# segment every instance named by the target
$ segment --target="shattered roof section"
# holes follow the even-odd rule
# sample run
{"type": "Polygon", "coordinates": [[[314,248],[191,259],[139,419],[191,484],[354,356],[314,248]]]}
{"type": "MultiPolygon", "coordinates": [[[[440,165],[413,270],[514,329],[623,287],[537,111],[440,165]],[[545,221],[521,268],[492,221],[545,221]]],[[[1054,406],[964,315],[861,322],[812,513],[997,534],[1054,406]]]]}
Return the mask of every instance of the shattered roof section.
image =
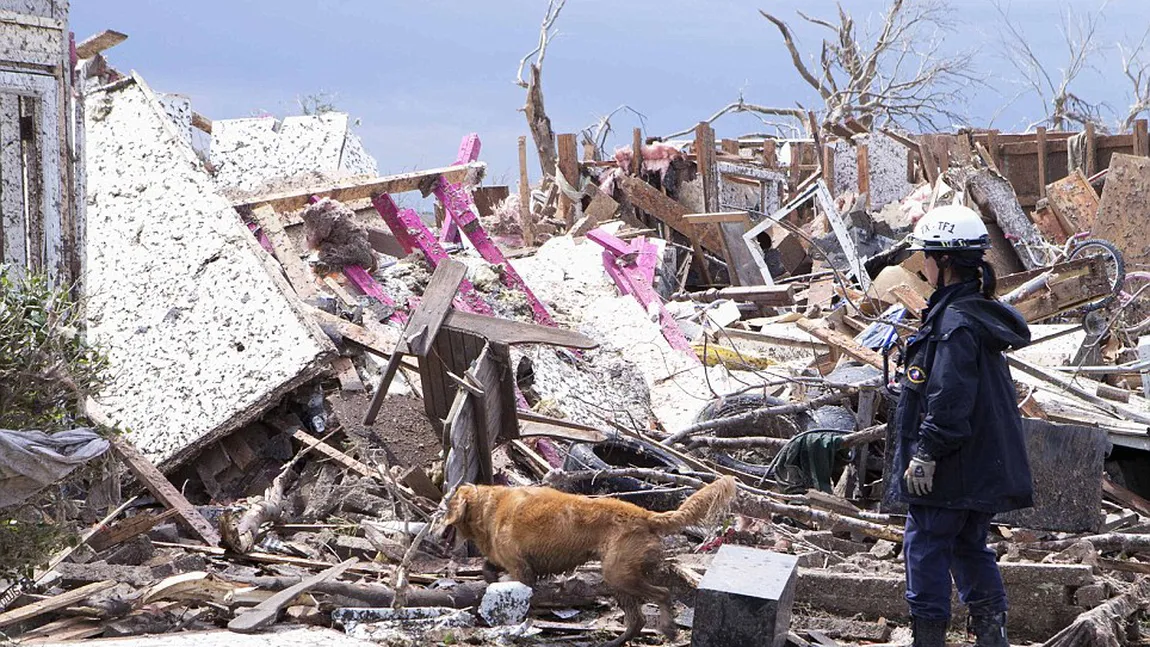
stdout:
{"type": "Polygon", "coordinates": [[[88,232],[87,288],[90,338],[107,350],[115,379],[89,410],[131,431],[128,436],[152,461],[169,465],[274,405],[283,393],[315,376],[334,348],[317,326],[300,313],[300,304],[280,277],[267,272],[264,255],[229,203],[219,195],[184,140],[175,132],[162,105],[137,77],[89,95],[87,116],[88,232]]]}

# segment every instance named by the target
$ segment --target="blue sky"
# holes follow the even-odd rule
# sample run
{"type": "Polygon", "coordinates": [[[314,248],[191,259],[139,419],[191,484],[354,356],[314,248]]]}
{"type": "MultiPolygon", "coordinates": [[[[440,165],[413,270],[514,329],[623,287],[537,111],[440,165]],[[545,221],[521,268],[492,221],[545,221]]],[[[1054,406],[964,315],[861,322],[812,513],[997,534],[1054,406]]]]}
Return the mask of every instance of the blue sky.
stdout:
{"type": "MultiPolygon", "coordinates": [[[[360,119],[357,131],[385,174],[451,164],[462,135],[479,132],[491,183],[515,182],[517,175],[516,137],[528,134],[521,112],[525,92],[513,83],[518,62],[536,43],[546,0],[417,0],[250,1],[74,0],[70,20],[78,40],[109,27],[129,34],[129,40],[106,53],[120,70],[136,70],[157,90],[190,95],[195,109],[211,118],[234,118],[267,112],[279,115],[298,113],[296,97],[322,91],[334,94],[337,107],[360,119]]],[[[697,122],[743,93],[748,102],[770,105],[813,104],[813,92],[799,80],[774,27],[758,15],[761,8],[792,19],[799,42],[815,52],[822,35],[797,21],[795,10],[833,19],[837,10],[830,0],[567,0],[544,66],[545,102],[557,132],[576,132],[623,103],[646,115],[646,134],[665,134],[697,122]]],[[[998,37],[999,18],[989,0],[950,0],[959,28],[947,36],[946,47],[978,50],[978,65],[987,77],[987,87],[972,89],[969,108],[973,124],[984,125],[1017,91],[1014,71],[1005,63],[998,37]]],[[[1097,39],[1104,52],[1077,85],[1081,95],[1107,101],[1125,114],[1126,91],[1115,43],[1123,39],[1137,40],[1150,25],[1150,0],[1109,0],[1097,39]]],[[[1098,10],[1098,0],[1012,0],[1009,11],[1028,33],[1033,48],[1056,69],[1065,59],[1058,14],[1066,5],[1083,15],[1098,10]]],[[[1040,115],[1033,99],[1024,96],[1000,113],[993,127],[1014,131],[1040,115]]],[[[764,130],[754,117],[728,116],[715,125],[719,137],[764,130]]],[[[884,10],[884,0],[843,0],[860,23],[884,10]]],[[[614,122],[629,144],[631,128],[640,124],[632,115],[622,115],[614,122]]]]}

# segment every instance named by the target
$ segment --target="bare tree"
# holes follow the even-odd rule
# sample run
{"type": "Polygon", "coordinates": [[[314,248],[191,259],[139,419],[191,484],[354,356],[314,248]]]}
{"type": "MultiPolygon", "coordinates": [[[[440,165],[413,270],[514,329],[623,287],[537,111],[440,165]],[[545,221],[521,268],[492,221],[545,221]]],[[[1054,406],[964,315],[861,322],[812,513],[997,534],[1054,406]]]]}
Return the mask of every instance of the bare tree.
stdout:
{"type": "Polygon", "coordinates": [[[1123,72],[1132,85],[1130,97],[1130,103],[1126,117],[1121,124],[1124,131],[1132,129],[1135,121],[1144,113],[1150,110],[1150,54],[1147,50],[1147,43],[1150,38],[1150,29],[1148,29],[1137,44],[1129,47],[1121,43],[1117,44],[1122,57],[1123,72]]]}
{"type": "Polygon", "coordinates": [[[768,106],[747,103],[742,97],[716,112],[707,122],[729,113],[742,112],[785,117],[803,124],[809,109],[817,113],[824,125],[853,118],[866,125],[887,124],[936,128],[940,122],[964,121],[958,110],[965,101],[965,90],[983,80],[975,73],[972,53],[943,54],[942,49],[945,35],[953,29],[953,8],[940,0],[891,0],[876,30],[860,29],[852,15],[839,3],[837,20],[828,20],[797,13],[802,20],[828,32],[816,56],[803,53],[788,23],[773,13],[759,12],[778,29],[796,72],[817,96],[808,106],[800,102],[796,107],[768,106]]]}
{"type": "Polygon", "coordinates": [[[1001,40],[1008,59],[1019,75],[1024,89],[1019,96],[1030,94],[1041,101],[1044,117],[1028,125],[1028,130],[1045,125],[1061,131],[1073,124],[1092,124],[1101,129],[1105,129],[1105,120],[1102,113],[1104,105],[1086,100],[1074,91],[1075,81],[1085,72],[1091,70],[1098,72],[1094,62],[1101,49],[1097,41],[1097,30],[1108,0],[1104,0],[1098,10],[1078,17],[1068,5],[1061,14],[1060,29],[1065,47],[1065,62],[1057,67],[1057,74],[1050,72],[1054,65],[1048,52],[1038,53],[1030,46],[1030,40],[1018,24],[1010,19],[1009,4],[1004,6],[1002,0],[995,0],[994,5],[1002,20],[1001,40]]]}
{"type": "Polygon", "coordinates": [[[628,105],[623,104],[606,114],[596,119],[595,123],[591,124],[580,131],[582,142],[593,145],[599,158],[605,157],[606,140],[614,129],[611,121],[614,116],[621,112],[630,112],[636,117],[642,126],[646,126],[646,116],[628,105]]]}
{"type": "Polygon", "coordinates": [[[526,102],[521,110],[524,112],[535,143],[542,172],[545,177],[553,176],[556,170],[557,156],[554,132],[544,107],[541,85],[541,71],[549,42],[559,32],[553,27],[567,0],[549,0],[547,11],[541,25],[539,41],[537,47],[521,59],[517,72],[516,84],[527,90],[526,102]],[[530,63],[530,80],[523,79],[524,69],[533,55],[536,59],[530,63]]]}

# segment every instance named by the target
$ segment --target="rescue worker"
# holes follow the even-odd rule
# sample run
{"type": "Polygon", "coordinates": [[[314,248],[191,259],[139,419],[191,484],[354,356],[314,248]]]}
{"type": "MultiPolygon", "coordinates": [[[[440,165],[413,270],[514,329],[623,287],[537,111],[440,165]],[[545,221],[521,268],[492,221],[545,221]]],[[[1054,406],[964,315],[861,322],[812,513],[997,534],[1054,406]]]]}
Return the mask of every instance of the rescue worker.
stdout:
{"type": "Polygon", "coordinates": [[[1033,506],[1032,482],[1013,383],[1003,351],[1029,345],[1030,333],[1024,318],[1013,308],[994,300],[995,274],[983,256],[991,241],[979,214],[964,206],[952,205],[932,209],[915,225],[911,248],[925,255],[924,272],[934,289],[919,329],[908,341],[903,358],[902,390],[895,413],[896,437],[897,495],[909,505],[904,542],[908,601],[916,647],[943,647],[951,612],[951,577],[970,613],[970,626],[980,647],[1008,646],[1005,629],[1007,601],[995,553],[985,545],[993,514],[1033,506]]]}

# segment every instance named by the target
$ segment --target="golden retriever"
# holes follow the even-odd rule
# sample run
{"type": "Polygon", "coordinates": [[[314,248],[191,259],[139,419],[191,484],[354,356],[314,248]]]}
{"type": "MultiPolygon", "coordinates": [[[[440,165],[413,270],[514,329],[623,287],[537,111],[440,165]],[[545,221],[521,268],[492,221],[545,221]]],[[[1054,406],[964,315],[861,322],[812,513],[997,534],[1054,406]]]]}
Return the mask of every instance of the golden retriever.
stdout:
{"type": "Polygon", "coordinates": [[[566,493],[545,487],[461,486],[451,498],[444,523],[455,528],[462,537],[474,541],[488,562],[484,572],[493,579],[498,568],[506,571],[515,579],[532,587],[539,576],[570,572],[583,563],[598,558],[602,563],[603,578],[624,611],[626,628],[623,634],[603,647],[618,647],[638,634],[646,623],[640,607],[646,601],[655,601],[660,607],[660,630],[670,639],[676,635],[669,589],[651,584],[648,579],[663,563],[663,548],[660,537],[701,522],[715,512],[726,511],[736,494],[736,480],[725,476],[691,495],[676,511],[657,513],[614,498],[594,498],[566,493]]]}

